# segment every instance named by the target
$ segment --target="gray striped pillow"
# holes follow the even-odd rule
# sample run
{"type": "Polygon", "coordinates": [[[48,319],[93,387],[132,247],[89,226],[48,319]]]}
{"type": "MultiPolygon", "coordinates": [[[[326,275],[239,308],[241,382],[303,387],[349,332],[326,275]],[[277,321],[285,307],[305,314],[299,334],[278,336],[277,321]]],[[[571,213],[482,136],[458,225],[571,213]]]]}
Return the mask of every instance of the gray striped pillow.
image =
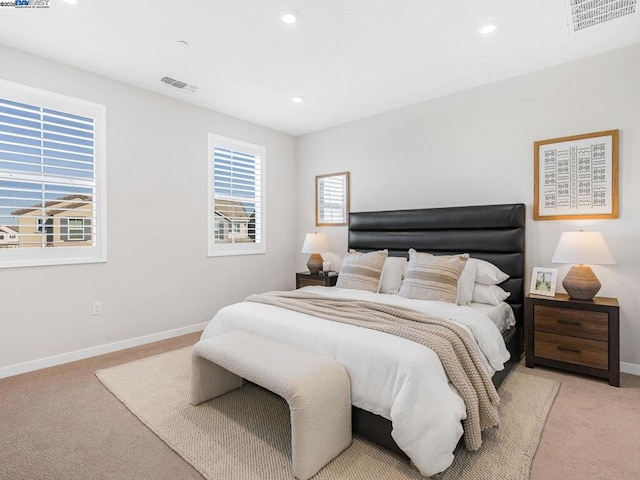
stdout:
{"type": "Polygon", "coordinates": [[[409,249],[409,263],[407,272],[400,289],[399,295],[413,299],[434,300],[452,303],[456,303],[458,292],[458,280],[462,273],[468,259],[468,254],[447,256],[436,256],[426,253],[418,253],[413,249],[409,249]]]}
{"type": "Polygon", "coordinates": [[[339,274],[336,285],[337,287],[361,290],[377,293],[379,289],[381,273],[388,254],[387,250],[365,253],[356,252],[355,250],[351,250],[344,259],[340,268],[339,274]]]}

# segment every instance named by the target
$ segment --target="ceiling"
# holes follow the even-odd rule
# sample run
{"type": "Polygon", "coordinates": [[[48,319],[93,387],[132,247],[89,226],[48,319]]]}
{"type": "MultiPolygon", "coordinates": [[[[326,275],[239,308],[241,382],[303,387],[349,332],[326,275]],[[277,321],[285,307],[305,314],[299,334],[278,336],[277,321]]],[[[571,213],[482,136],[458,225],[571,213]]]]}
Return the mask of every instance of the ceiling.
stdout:
{"type": "Polygon", "coordinates": [[[569,34],[564,0],[460,0],[456,1],[396,0],[77,0],[77,5],[51,0],[49,8],[28,9],[0,8],[0,43],[293,135],[299,135],[459,91],[640,42],[640,12],[569,34]],[[159,82],[165,75],[199,87],[194,96],[174,89],[159,82]],[[300,21],[290,26],[279,21],[281,11],[297,10],[300,21]],[[496,32],[483,37],[478,29],[489,20],[498,26],[496,32]],[[303,103],[293,103],[291,96],[304,96],[303,103]],[[178,45],[179,40],[188,42],[188,47],[178,45]]]}

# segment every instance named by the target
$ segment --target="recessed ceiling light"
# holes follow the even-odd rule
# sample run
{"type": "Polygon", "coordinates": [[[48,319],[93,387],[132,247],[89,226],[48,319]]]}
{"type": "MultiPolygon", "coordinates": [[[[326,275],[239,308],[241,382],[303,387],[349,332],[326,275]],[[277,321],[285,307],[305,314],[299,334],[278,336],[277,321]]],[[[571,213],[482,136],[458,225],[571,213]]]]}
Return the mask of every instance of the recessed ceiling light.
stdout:
{"type": "Polygon", "coordinates": [[[282,12],[281,17],[280,17],[282,22],[288,24],[292,24],[296,23],[298,19],[298,15],[297,12],[290,10],[292,11],[288,11],[282,12]]]}
{"type": "Polygon", "coordinates": [[[497,28],[495,24],[484,24],[480,29],[480,33],[484,35],[488,35],[494,32],[496,29],[497,28]]]}
{"type": "Polygon", "coordinates": [[[291,97],[292,102],[297,103],[302,103],[304,101],[304,97],[300,96],[295,96],[291,97]]]}

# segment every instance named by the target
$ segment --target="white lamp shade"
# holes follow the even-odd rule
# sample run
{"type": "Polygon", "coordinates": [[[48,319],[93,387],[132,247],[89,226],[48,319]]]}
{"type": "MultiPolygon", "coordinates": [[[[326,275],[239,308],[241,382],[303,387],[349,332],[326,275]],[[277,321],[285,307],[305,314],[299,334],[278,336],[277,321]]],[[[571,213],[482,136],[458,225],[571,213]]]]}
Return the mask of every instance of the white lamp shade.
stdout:
{"type": "Polygon", "coordinates": [[[324,253],[329,251],[329,243],[328,239],[326,235],[322,233],[309,233],[305,235],[305,240],[301,252],[310,254],[317,253],[324,253]]]}
{"type": "Polygon", "coordinates": [[[554,254],[551,260],[552,263],[586,264],[590,265],[607,264],[615,264],[616,262],[607,246],[603,236],[600,232],[591,232],[579,231],[577,232],[564,232],[561,236],[554,254]]]}

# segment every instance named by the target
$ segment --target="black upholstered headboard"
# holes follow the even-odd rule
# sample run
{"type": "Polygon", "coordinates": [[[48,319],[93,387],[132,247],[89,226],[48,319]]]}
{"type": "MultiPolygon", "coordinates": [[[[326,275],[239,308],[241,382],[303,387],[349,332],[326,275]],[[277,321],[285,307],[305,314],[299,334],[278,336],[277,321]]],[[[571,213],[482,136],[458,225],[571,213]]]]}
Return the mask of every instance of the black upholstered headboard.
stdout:
{"type": "Polygon", "coordinates": [[[349,248],[365,251],[388,249],[390,256],[406,256],[409,248],[436,254],[469,253],[471,257],[483,259],[493,263],[511,277],[500,286],[511,293],[507,301],[513,308],[519,331],[523,326],[523,313],[525,257],[525,204],[503,204],[499,205],[473,206],[406,210],[349,213],[349,248]]]}

